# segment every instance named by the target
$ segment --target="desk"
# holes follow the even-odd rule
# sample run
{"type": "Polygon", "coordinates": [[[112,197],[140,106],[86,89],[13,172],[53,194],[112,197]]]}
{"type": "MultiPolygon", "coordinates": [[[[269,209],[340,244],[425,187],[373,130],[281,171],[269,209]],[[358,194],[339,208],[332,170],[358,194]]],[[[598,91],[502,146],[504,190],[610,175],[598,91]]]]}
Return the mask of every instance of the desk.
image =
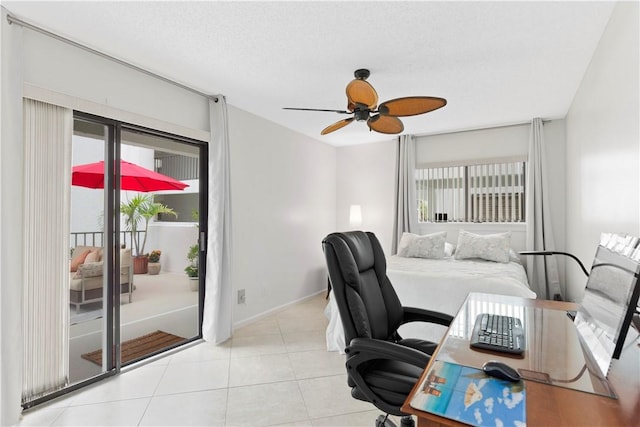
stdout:
{"type": "MultiPolygon", "coordinates": [[[[403,411],[418,417],[418,427],[437,426],[465,426],[461,423],[413,408],[409,404],[419,389],[434,361],[438,359],[478,368],[489,359],[502,361],[518,369],[535,367],[540,371],[548,372],[555,370],[551,376],[559,378],[563,372],[567,375],[576,370],[564,360],[578,357],[573,341],[578,339],[573,335],[575,328],[561,326],[566,321],[572,327],[565,313],[577,309],[576,304],[570,303],[483,294],[471,293],[459,311],[431,360],[402,407],[403,411]],[[524,356],[514,357],[506,354],[471,350],[468,338],[477,311],[496,312],[509,315],[511,310],[516,310],[512,315],[528,317],[525,321],[528,342],[524,356]]],[[[580,389],[593,387],[595,392],[603,394],[612,392],[619,397],[614,398],[534,381],[526,380],[527,398],[526,402],[527,424],[533,426],[640,426],[640,348],[637,343],[638,332],[631,327],[620,360],[614,360],[608,375],[608,383],[602,384],[588,372],[571,386],[580,389]]]]}

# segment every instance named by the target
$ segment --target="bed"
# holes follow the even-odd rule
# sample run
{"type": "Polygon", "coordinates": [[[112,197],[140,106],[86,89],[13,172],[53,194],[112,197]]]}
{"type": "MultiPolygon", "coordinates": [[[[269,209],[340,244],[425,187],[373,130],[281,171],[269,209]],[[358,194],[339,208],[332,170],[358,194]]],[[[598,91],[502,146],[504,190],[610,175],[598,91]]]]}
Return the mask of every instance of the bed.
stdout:
{"type": "MultiPolygon", "coordinates": [[[[509,250],[510,256],[508,262],[498,262],[477,258],[456,259],[452,254],[436,259],[399,256],[395,255],[387,258],[387,274],[403,306],[409,306],[433,310],[455,315],[469,292],[480,292],[516,296],[528,298],[536,298],[536,294],[529,288],[526,273],[517,256],[513,251],[509,250]]],[[[324,313],[330,321],[326,332],[327,350],[343,352],[345,347],[343,330],[337,307],[331,293],[324,313]]],[[[404,336],[417,337],[439,342],[445,330],[443,326],[416,323],[401,326],[400,333],[404,336]]]]}

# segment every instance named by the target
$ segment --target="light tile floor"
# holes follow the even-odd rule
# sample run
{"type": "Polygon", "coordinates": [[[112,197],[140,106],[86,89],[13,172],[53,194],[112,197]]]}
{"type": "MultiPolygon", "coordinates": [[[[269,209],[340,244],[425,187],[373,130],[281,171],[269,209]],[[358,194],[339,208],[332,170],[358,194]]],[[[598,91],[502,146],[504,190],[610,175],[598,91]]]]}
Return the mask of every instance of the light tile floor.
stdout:
{"type": "Polygon", "coordinates": [[[370,404],[353,399],[347,386],[343,355],[326,351],[325,338],[326,319],[323,312],[326,302],[321,294],[234,331],[233,339],[219,346],[203,342],[125,371],[120,375],[25,412],[18,426],[290,426],[372,426],[380,412],[370,404]]]}

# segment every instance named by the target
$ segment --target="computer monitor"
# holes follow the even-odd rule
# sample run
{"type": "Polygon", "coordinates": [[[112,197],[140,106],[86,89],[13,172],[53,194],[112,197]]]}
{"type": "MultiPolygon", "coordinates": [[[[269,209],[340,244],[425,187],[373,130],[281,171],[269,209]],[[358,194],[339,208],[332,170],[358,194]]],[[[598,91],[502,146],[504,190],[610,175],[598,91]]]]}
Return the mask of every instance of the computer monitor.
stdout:
{"type": "Polygon", "coordinates": [[[603,234],[594,259],[585,290],[585,294],[575,318],[576,328],[593,356],[603,375],[607,375],[612,358],[619,358],[632,317],[637,310],[640,287],[637,282],[640,272],[640,238],[615,234],[603,234]]]}

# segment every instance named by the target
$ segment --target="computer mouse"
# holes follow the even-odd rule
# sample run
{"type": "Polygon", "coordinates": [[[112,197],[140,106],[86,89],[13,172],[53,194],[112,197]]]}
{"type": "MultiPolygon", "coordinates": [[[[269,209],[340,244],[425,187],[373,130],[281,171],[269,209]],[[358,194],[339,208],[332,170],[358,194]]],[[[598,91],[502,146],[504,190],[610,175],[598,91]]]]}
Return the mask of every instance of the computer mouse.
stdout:
{"type": "Polygon", "coordinates": [[[501,362],[492,360],[487,362],[483,365],[482,370],[488,375],[496,378],[513,382],[519,381],[521,377],[517,371],[513,368],[501,362]]]}

